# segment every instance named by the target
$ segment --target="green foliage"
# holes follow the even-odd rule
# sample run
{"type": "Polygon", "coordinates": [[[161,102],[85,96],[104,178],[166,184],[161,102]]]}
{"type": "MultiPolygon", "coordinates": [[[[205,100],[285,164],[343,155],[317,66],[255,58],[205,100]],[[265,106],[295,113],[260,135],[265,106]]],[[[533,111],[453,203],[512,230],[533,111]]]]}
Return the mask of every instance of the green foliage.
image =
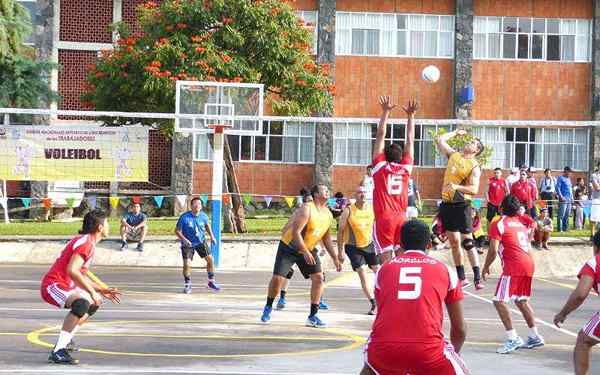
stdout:
{"type": "Polygon", "coordinates": [[[11,107],[28,108],[47,107],[51,101],[55,101],[59,99],[58,94],[51,90],[49,86],[49,77],[51,71],[56,65],[46,61],[35,61],[27,57],[17,55],[10,58],[0,58],[0,107],[11,107]]]}
{"type": "Polygon", "coordinates": [[[30,16],[26,8],[14,0],[0,0],[0,59],[17,55],[22,55],[27,51],[27,47],[23,45],[23,42],[32,31],[30,16]]]}
{"type": "Polygon", "coordinates": [[[298,22],[292,7],[279,0],[166,0],[159,3],[150,0],[137,9],[142,32],[131,34],[124,24],[115,25],[121,38],[113,51],[105,51],[99,61],[89,68],[84,104],[99,110],[150,112],[173,112],[175,104],[175,80],[186,80],[264,83],[267,96],[266,104],[271,106],[275,114],[303,115],[332,110],[332,97],[335,89],[331,82],[327,65],[318,66],[311,55],[311,33],[298,22]]]}
{"type": "MultiPolygon", "coordinates": [[[[462,136],[458,135],[451,138],[447,143],[455,150],[462,150],[466,144],[470,142],[475,138],[469,131],[469,129],[466,129],[468,133],[462,136]]],[[[491,147],[484,144],[484,151],[476,158],[482,167],[482,168],[487,167],[491,157],[493,150],[491,147]]],[[[448,132],[445,128],[440,128],[437,132],[433,131],[429,131],[430,136],[437,141],[438,137],[448,132]]],[[[433,151],[436,156],[440,153],[437,147],[437,142],[433,142],[433,151]]]]}

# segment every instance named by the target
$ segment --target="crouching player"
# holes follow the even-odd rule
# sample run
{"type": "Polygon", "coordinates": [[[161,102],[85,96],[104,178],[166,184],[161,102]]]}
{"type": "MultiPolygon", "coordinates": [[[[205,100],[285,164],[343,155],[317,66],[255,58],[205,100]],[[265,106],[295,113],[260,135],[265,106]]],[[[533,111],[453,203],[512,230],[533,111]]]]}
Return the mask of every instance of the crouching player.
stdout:
{"type": "Polygon", "coordinates": [[[465,340],[466,332],[462,306],[463,293],[456,273],[437,260],[426,255],[431,244],[429,227],[419,220],[410,220],[402,226],[401,231],[403,248],[408,249],[382,266],[376,277],[375,294],[378,311],[370,337],[364,351],[365,363],[360,375],[391,374],[397,375],[414,374],[457,375],[468,374],[465,364],[458,354],[465,340]],[[443,332],[443,307],[445,303],[450,321],[450,344],[445,340],[443,332]]]}
{"type": "Polygon", "coordinates": [[[78,360],[72,358],[69,352],[75,349],[72,339],[77,331],[98,309],[104,296],[114,303],[119,303],[121,294],[117,289],[99,285],[86,276],[94,256],[95,244],[108,235],[109,227],[105,213],[99,209],[87,213],[84,218],[82,229],[79,234],[69,242],[43,279],[41,285],[41,295],[44,301],[60,308],[71,309],[64,321],[56,344],[49,356],[49,361],[60,364],[77,364],[78,360]]]}

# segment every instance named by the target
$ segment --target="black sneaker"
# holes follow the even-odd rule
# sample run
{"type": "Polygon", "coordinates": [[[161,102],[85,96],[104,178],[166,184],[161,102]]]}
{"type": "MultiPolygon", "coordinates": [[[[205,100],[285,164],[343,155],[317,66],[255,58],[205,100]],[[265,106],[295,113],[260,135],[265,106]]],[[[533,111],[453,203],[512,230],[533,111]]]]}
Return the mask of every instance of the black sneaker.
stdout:
{"type": "Polygon", "coordinates": [[[66,350],[69,352],[78,352],[80,349],[72,339],[69,343],[68,345],[67,343],[66,350]]]}
{"type": "Polygon", "coordinates": [[[79,360],[72,358],[70,354],[68,353],[66,349],[61,349],[56,352],[52,351],[48,357],[48,361],[53,363],[60,364],[64,364],[75,365],[79,363],[79,360]]]}
{"type": "Polygon", "coordinates": [[[143,249],[144,247],[143,243],[140,242],[140,244],[139,242],[136,248],[137,251],[142,252],[143,252],[143,249]]]}
{"type": "Polygon", "coordinates": [[[120,251],[123,251],[127,249],[128,247],[128,246],[127,242],[123,241],[122,241],[120,249],[120,251]]]}
{"type": "Polygon", "coordinates": [[[371,306],[371,307],[367,314],[373,316],[371,315],[376,315],[376,306],[371,306]]]}

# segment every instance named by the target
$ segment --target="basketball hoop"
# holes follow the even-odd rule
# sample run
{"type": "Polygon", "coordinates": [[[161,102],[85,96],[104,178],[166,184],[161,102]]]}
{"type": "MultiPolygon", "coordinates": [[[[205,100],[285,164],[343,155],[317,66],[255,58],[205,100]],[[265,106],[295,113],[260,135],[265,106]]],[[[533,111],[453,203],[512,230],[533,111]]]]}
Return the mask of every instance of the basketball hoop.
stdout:
{"type": "Polygon", "coordinates": [[[218,134],[223,133],[224,129],[229,129],[233,128],[233,125],[231,124],[208,124],[206,128],[213,129],[216,134],[218,134]]]}

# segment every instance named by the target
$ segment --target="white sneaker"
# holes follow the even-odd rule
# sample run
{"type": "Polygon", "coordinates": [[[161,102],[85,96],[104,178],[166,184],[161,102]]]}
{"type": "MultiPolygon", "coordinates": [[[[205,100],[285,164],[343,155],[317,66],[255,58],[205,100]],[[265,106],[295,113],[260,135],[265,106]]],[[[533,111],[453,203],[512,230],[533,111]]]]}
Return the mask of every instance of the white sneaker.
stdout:
{"type": "Polygon", "coordinates": [[[513,340],[507,339],[502,347],[498,348],[496,352],[499,354],[508,354],[522,347],[524,347],[525,344],[521,337],[517,336],[517,338],[513,340]]]}

